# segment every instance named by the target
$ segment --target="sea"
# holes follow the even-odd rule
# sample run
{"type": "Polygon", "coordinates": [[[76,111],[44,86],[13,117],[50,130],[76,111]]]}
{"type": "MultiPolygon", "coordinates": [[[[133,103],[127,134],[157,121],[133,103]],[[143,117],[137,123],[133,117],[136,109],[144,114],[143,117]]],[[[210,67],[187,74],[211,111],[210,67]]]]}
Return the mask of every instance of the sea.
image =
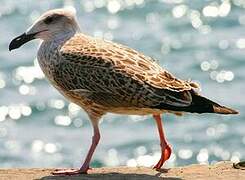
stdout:
{"type": "MultiPolygon", "coordinates": [[[[42,13],[50,9],[59,8],[70,8],[76,11],[78,22],[83,33],[124,44],[154,58],[164,68],[180,79],[190,80],[200,84],[201,88],[201,94],[219,103],[240,111],[240,115],[194,114],[185,114],[181,116],[170,114],[162,114],[166,136],[174,151],[164,167],[182,166],[192,164],[213,164],[219,161],[226,160],[237,162],[245,159],[245,16],[245,0],[93,0],[44,0],[40,1],[26,0],[1,0],[0,13],[0,168],[25,167],[80,167],[91,144],[92,128],[87,115],[81,108],[65,99],[48,83],[38,65],[36,57],[40,40],[34,40],[16,50],[9,52],[8,45],[12,39],[25,32],[42,13]]],[[[113,166],[153,166],[160,158],[160,149],[157,128],[152,116],[146,116],[106,114],[100,122],[101,140],[94,155],[91,165],[92,167],[113,166]]]]}

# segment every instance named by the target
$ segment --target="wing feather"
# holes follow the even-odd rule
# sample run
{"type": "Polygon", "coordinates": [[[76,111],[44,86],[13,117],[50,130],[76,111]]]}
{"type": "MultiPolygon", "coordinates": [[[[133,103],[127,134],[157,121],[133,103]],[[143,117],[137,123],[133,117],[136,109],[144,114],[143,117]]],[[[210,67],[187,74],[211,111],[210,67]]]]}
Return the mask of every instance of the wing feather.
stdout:
{"type": "Polygon", "coordinates": [[[58,82],[62,85],[66,86],[67,90],[82,94],[87,93],[86,97],[102,105],[120,107],[118,106],[137,107],[152,107],[164,103],[174,106],[187,106],[191,104],[192,98],[189,91],[193,89],[193,87],[190,82],[179,80],[158,65],[153,59],[127,47],[122,45],[97,39],[83,35],[76,35],[62,46],[60,50],[60,56],[62,60],[57,70],[61,76],[62,81],[58,82]]]}

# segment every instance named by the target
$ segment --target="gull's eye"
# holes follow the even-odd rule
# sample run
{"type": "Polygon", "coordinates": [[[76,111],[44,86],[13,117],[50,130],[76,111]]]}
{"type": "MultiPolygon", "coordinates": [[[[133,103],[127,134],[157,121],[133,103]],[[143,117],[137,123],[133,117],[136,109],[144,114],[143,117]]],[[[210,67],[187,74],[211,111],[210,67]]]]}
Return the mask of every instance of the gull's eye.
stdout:
{"type": "Polygon", "coordinates": [[[49,16],[45,18],[44,21],[45,24],[49,24],[53,22],[54,21],[54,17],[53,16],[49,16]]]}
{"type": "Polygon", "coordinates": [[[63,17],[62,15],[58,14],[55,14],[51,15],[45,18],[44,21],[45,24],[49,24],[53,23],[63,17]]]}

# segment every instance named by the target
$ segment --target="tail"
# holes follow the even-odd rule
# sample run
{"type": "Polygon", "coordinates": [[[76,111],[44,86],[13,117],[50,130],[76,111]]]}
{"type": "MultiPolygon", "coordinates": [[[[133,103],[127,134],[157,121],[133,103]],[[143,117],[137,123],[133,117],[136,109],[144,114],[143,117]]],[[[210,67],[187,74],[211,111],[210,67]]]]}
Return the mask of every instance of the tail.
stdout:
{"type": "Polygon", "coordinates": [[[186,111],[196,113],[210,113],[227,114],[238,114],[238,111],[232,109],[224,106],[219,105],[219,104],[212,101],[208,99],[193,92],[192,93],[192,104],[190,106],[186,107],[186,111]]]}
{"type": "Polygon", "coordinates": [[[224,106],[215,106],[213,107],[214,109],[214,113],[223,114],[238,114],[239,112],[230,108],[228,108],[224,106]]]}

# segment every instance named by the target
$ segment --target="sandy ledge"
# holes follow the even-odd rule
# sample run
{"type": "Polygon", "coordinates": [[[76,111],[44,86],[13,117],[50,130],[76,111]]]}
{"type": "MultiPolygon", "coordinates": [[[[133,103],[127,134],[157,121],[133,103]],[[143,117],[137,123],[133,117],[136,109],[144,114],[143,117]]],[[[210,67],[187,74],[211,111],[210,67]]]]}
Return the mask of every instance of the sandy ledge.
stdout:
{"type": "Polygon", "coordinates": [[[63,180],[67,179],[76,180],[80,179],[87,180],[92,180],[96,179],[105,180],[141,180],[148,180],[163,179],[169,180],[192,179],[201,179],[206,180],[215,179],[238,180],[245,180],[245,170],[237,169],[233,168],[233,163],[229,162],[220,162],[211,166],[205,165],[192,165],[183,167],[179,167],[168,169],[163,169],[159,172],[145,167],[137,167],[133,168],[129,167],[95,168],[90,170],[89,173],[90,174],[65,177],[63,176],[54,176],[50,174],[54,169],[43,169],[39,168],[23,169],[0,169],[0,180],[27,180],[31,179],[40,180],[63,180]]]}

